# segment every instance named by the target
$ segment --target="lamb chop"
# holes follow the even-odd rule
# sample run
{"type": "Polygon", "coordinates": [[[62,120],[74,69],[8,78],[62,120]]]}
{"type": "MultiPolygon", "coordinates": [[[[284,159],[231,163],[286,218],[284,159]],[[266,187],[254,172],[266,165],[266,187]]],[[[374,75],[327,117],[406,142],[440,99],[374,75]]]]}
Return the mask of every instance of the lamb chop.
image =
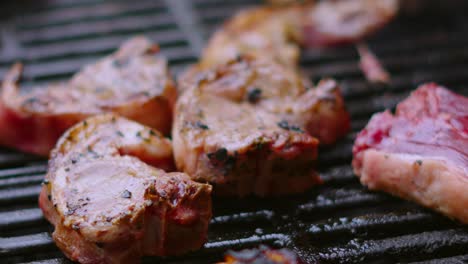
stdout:
{"type": "Polygon", "coordinates": [[[259,248],[251,249],[245,249],[237,252],[232,250],[228,251],[225,257],[225,261],[217,264],[300,264],[304,263],[297,255],[296,253],[288,249],[272,249],[266,246],[260,246],[259,248]]]}
{"type": "Polygon", "coordinates": [[[313,169],[317,154],[318,143],[332,144],[349,130],[349,117],[346,111],[338,87],[332,79],[323,81],[313,88],[294,71],[268,59],[245,56],[206,71],[196,67],[189,71],[181,80],[180,85],[184,91],[176,105],[173,133],[174,152],[177,167],[190,175],[193,179],[216,184],[216,193],[242,196],[253,193],[260,196],[301,192],[320,181],[313,169]]]}
{"type": "Polygon", "coordinates": [[[403,198],[415,201],[425,206],[443,213],[464,223],[468,222],[468,98],[454,93],[443,87],[433,84],[426,84],[417,89],[405,100],[398,105],[395,114],[388,111],[374,115],[365,129],[357,136],[353,150],[354,155],[353,166],[362,183],[373,190],[382,190],[403,198]]]}
{"type": "MultiPolygon", "coordinates": [[[[344,0],[342,1],[321,1],[317,3],[313,1],[299,1],[288,6],[272,7],[262,7],[241,11],[219,29],[210,40],[203,53],[201,64],[208,67],[224,63],[242,54],[255,54],[271,58],[289,67],[297,67],[299,55],[299,46],[312,47],[333,45],[358,41],[386,25],[397,14],[399,4],[397,0],[344,0]]],[[[288,3],[293,1],[277,1],[288,3]]]]}
{"type": "Polygon", "coordinates": [[[298,63],[299,53],[300,49],[297,43],[299,39],[301,13],[300,9],[294,7],[281,9],[266,7],[259,7],[241,11],[223,25],[210,39],[202,54],[201,65],[209,68],[216,65],[225,63],[235,58],[240,55],[249,54],[261,55],[273,59],[289,67],[295,67],[298,63]]]}
{"type": "Polygon", "coordinates": [[[321,1],[316,4],[308,5],[305,9],[304,19],[302,24],[303,30],[302,34],[303,38],[303,44],[309,47],[333,45],[345,43],[352,43],[360,40],[381,28],[393,19],[398,12],[399,4],[399,0],[330,0],[328,1],[321,1]]]}
{"type": "Polygon", "coordinates": [[[173,170],[172,143],[159,132],[124,118],[108,114],[91,117],[70,128],[60,139],[52,152],[48,170],[39,199],[39,204],[45,216],[54,226],[53,238],[59,248],[72,260],[84,263],[137,263],[142,255],[152,255],[161,256],[182,254],[200,248],[206,240],[208,223],[211,217],[211,186],[194,182],[186,174],[177,172],[166,172],[162,169],[173,170]]]}
{"type": "Polygon", "coordinates": [[[148,39],[141,37],[136,37],[124,43],[117,52],[93,64],[85,67],[68,82],[50,85],[46,87],[37,87],[27,94],[20,94],[18,84],[22,71],[22,64],[16,64],[5,77],[0,102],[0,144],[19,149],[26,152],[47,156],[62,133],[68,128],[87,117],[106,112],[114,112],[166,133],[170,131],[172,119],[172,110],[177,94],[176,88],[170,76],[165,59],[155,57],[159,50],[158,46],[151,43],[148,39]]]}

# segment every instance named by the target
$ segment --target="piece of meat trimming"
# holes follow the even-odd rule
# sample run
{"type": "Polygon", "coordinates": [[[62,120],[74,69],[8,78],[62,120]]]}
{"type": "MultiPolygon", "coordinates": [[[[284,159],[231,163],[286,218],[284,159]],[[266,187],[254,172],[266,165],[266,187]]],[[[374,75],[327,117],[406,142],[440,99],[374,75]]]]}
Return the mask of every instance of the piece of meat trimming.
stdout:
{"type": "Polygon", "coordinates": [[[360,58],[359,65],[364,75],[368,81],[375,83],[388,83],[390,80],[390,75],[387,71],[374,53],[369,49],[367,45],[363,43],[360,43],[356,45],[360,58]]]}

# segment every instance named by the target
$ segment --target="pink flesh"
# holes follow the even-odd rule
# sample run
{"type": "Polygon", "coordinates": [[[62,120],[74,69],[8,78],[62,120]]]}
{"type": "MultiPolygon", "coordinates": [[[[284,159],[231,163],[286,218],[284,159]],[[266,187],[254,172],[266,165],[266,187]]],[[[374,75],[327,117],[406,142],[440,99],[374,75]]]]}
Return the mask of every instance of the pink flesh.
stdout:
{"type": "Polygon", "coordinates": [[[410,97],[398,105],[395,116],[388,112],[376,114],[371,120],[368,125],[357,137],[353,152],[358,163],[362,158],[360,154],[367,149],[383,150],[389,153],[399,153],[416,154],[425,157],[437,157],[451,161],[463,168],[468,168],[468,98],[453,93],[446,89],[435,84],[426,84],[417,89],[410,97]]]}
{"type": "Polygon", "coordinates": [[[357,46],[360,57],[360,64],[359,62],[360,67],[367,79],[371,82],[380,82],[385,83],[389,81],[390,77],[388,72],[384,68],[376,56],[369,50],[367,46],[361,44],[357,46]]]}

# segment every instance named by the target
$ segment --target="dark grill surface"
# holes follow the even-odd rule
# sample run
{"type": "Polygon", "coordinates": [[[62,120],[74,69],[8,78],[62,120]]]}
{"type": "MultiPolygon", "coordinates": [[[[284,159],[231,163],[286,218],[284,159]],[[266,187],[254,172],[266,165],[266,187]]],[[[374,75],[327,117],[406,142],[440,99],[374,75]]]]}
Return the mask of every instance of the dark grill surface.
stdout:
{"type": "MultiPolygon", "coordinates": [[[[299,196],[269,199],[214,199],[214,215],[209,233],[209,240],[204,249],[186,256],[166,259],[144,258],[147,263],[212,263],[220,260],[226,249],[237,249],[255,246],[262,243],[275,247],[288,247],[293,249],[308,262],[335,263],[363,262],[368,263],[422,262],[427,263],[466,263],[468,259],[468,229],[443,217],[416,205],[381,193],[370,192],[360,186],[350,167],[352,142],[355,135],[366,123],[371,114],[393,106],[419,84],[428,81],[439,82],[464,95],[468,95],[468,19],[463,15],[424,14],[413,17],[402,15],[388,27],[369,40],[370,47],[378,56],[393,76],[391,85],[371,85],[366,82],[357,66],[357,54],[353,46],[308,50],[303,52],[302,63],[304,71],[315,81],[327,76],[332,76],[340,80],[353,120],[353,132],[333,148],[325,149],[321,152],[320,170],[325,181],[324,185],[299,196]]],[[[198,0],[191,2],[180,0],[155,1],[151,0],[126,1],[72,0],[30,1],[0,2],[3,18],[0,34],[0,77],[16,59],[26,63],[25,85],[58,80],[68,77],[83,65],[113,51],[123,40],[136,34],[145,34],[161,44],[163,53],[168,57],[173,73],[177,74],[196,59],[207,38],[220,23],[236,11],[254,3],[246,0],[198,0]]],[[[50,236],[51,228],[43,218],[37,204],[41,181],[46,170],[46,160],[0,148],[0,263],[42,262],[59,263],[68,262],[54,244],[50,236]]]]}

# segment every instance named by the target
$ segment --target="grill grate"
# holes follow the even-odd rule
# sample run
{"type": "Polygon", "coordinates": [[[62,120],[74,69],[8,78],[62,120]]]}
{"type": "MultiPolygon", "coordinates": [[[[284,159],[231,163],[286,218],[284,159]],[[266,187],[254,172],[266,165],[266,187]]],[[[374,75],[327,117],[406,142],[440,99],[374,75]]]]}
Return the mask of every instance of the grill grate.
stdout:
{"type": "MultiPolygon", "coordinates": [[[[214,199],[214,215],[209,233],[209,240],[203,249],[186,256],[155,260],[165,263],[212,263],[220,259],[227,248],[238,249],[255,246],[261,243],[276,247],[290,247],[308,262],[335,263],[367,262],[372,263],[414,262],[427,261],[431,263],[467,263],[468,229],[441,216],[413,204],[386,195],[365,190],[353,175],[350,165],[352,143],[356,132],[364,126],[372,113],[394,105],[420,83],[427,81],[436,81],[468,96],[468,51],[468,18],[451,15],[438,20],[431,16],[409,17],[401,16],[390,26],[369,40],[369,45],[393,75],[392,84],[384,86],[369,85],[364,79],[357,65],[357,53],[353,47],[325,48],[304,51],[302,61],[303,69],[314,81],[326,76],[332,76],[340,80],[353,120],[352,132],[336,146],[322,150],[320,168],[325,184],[305,194],[283,198],[214,199]]],[[[161,44],[163,54],[168,57],[172,70],[176,74],[189,64],[195,62],[200,46],[220,23],[236,11],[258,1],[236,0],[155,1],[47,0],[36,2],[32,10],[17,7],[10,9],[22,12],[3,22],[0,38],[0,77],[16,59],[27,64],[25,79],[26,84],[51,81],[68,77],[81,66],[112,51],[125,39],[135,34],[145,34],[161,44]]],[[[3,263],[19,263],[35,261],[39,263],[68,263],[55,246],[49,234],[51,228],[43,218],[37,203],[41,180],[46,170],[46,161],[21,153],[0,149],[0,257],[3,263]]],[[[145,258],[145,262],[152,263],[156,258],[145,258]]]]}

